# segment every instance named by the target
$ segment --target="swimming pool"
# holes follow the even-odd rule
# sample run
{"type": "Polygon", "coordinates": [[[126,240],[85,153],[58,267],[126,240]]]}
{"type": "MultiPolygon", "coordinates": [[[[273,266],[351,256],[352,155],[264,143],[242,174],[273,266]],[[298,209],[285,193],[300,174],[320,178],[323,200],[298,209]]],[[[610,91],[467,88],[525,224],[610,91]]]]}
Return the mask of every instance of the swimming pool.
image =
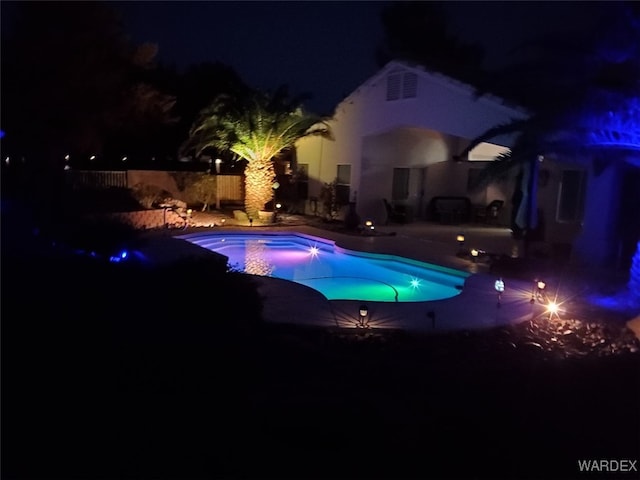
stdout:
{"type": "Polygon", "coordinates": [[[318,291],[330,300],[352,300],[390,302],[417,302],[438,300],[452,297],[460,293],[468,273],[392,255],[374,254],[343,249],[329,240],[302,234],[282,233],[215,233],[190,234],[176,237],[226,256],[231,267],[244,273],[281,278],[305,285],[318,291]]]}

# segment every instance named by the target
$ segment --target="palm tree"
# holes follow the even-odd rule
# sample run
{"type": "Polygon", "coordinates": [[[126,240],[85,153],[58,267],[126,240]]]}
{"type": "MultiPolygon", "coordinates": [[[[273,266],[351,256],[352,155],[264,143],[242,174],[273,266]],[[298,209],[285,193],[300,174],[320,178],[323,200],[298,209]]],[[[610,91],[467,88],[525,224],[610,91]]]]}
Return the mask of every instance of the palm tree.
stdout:
{"type": "MultiPolygon", "coordinates": [[[[474,139],[459,156],[463,157],[480,143],[502,135],[515,135],[516,139],[510,151],[497,157],[480,174],[476,186],[481,186],[513,169],[522,169],[525,173],[535,170],[540,155],[551,157],[558,161],[579,161],[592,162],[593,170],[597,174],[608,168],[619,169],[629,165],[640,166],[640,100],[637,95],[640,89],[640,10],[637,5],[622,5],[622,10],[611,10],[611,15],[604,18],[603,26],[593,43],[577,46],[552,40],[553,50],[545,50],[540,62],[519,66],[514,70],[504,72],[499,87],[509,84],[521,87],[520,92],[535,99],[526,105],[530,111],[530,117],[494,127],[474,139]],[[517,83],[524,78],[525,84],[517,83]]],[[[528,220],[532,218],[533,202],[529,202],[528,220]]],[[[535,226],[526,221],[524,229],[535,226]]],[[[525,232],[525,252],[528,237],[525,232]]]]}
{"type": "Polygon", "coordinates": [[[327,125],[320,117],[304,112],[301,105],[305,97],[301,96],[290,99],[286,87],[281,87],[273,93],[255,91],[243,98],[236,97],[225,94],[217,96],[209,107],[205,109],[190,131],[189,137],[182,148],[182,152],[194,152],[198,156],[205,150],[211,148],[219,152],[228,151],[247,162],[245,169],[245,210],[250,219],[257,218],[258,214],[272,198],[275,179],[273,160],[277,155],[292,147],[298,139],[310,135],[323,135],[328,133],[327,125]]]}

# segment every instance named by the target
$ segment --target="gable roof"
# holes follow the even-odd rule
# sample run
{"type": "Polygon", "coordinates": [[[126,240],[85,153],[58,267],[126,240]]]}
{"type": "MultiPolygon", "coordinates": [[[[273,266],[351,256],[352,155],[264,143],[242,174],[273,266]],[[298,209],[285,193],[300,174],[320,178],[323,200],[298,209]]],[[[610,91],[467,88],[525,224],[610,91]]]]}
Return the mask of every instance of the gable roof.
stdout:
{"type": "Polygon", "coordinates": [[[353,101],[365,90],[374,85],[391,73],[402,72],[411,72],[432,82],[466,96],[478,96],[478,98],[491,103],[498,107],[502,107],[510,111],[514,111],[526,116],[531,114],[525,108],[513,104],[498,96],[488,93],[478,94],[477,88],[458,80],[438,72],[429,70],[421,65],[404,61],[396,60],[392,60],[377,72],[366,80],[349,95],[338,104],[337,108],[343,103],[353,101]]]}

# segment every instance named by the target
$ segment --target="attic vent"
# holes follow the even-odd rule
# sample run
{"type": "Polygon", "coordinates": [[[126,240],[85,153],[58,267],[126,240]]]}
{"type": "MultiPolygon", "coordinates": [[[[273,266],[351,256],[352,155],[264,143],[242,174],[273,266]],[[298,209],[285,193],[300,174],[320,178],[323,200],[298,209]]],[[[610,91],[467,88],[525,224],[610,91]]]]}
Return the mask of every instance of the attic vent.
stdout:
{"type": "Polygon", "coordinates": [[[402,74],[392,74],[387,77],[387,95],[386,97],[387,101],[397,100],[400,98],[401,82],[402,74]]]}
{"type": "Polygon", "coordinates": [[[402,98],[415,98],[417,95],[417,74],[410,72],[405,72],[403,73],[392,73],[387,76],[387,93],[386,97],[387,101],[391,101],[398,100],[402,98]]]}
{"type": "Polygon", "coordinates": [[[417,95],[417,74],[408,72],[403,75],[403,98],[415,98],[417,95]]]}

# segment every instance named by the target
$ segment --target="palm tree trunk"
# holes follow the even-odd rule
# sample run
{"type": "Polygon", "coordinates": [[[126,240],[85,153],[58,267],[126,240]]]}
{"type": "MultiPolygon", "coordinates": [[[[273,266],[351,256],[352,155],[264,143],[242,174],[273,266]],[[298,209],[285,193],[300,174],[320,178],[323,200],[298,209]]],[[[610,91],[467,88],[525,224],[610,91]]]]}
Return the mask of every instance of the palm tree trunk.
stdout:
{"type": "Polygon", "coordinates": [[[271,159],[257,159],[248,163],[245,169],[245,209],[247,214],[250,219],[258,219],[258,211],[265,209],[265,204],[271,200],[273,195],[273,186],[275,178],[275,173],[271,159]]]}

